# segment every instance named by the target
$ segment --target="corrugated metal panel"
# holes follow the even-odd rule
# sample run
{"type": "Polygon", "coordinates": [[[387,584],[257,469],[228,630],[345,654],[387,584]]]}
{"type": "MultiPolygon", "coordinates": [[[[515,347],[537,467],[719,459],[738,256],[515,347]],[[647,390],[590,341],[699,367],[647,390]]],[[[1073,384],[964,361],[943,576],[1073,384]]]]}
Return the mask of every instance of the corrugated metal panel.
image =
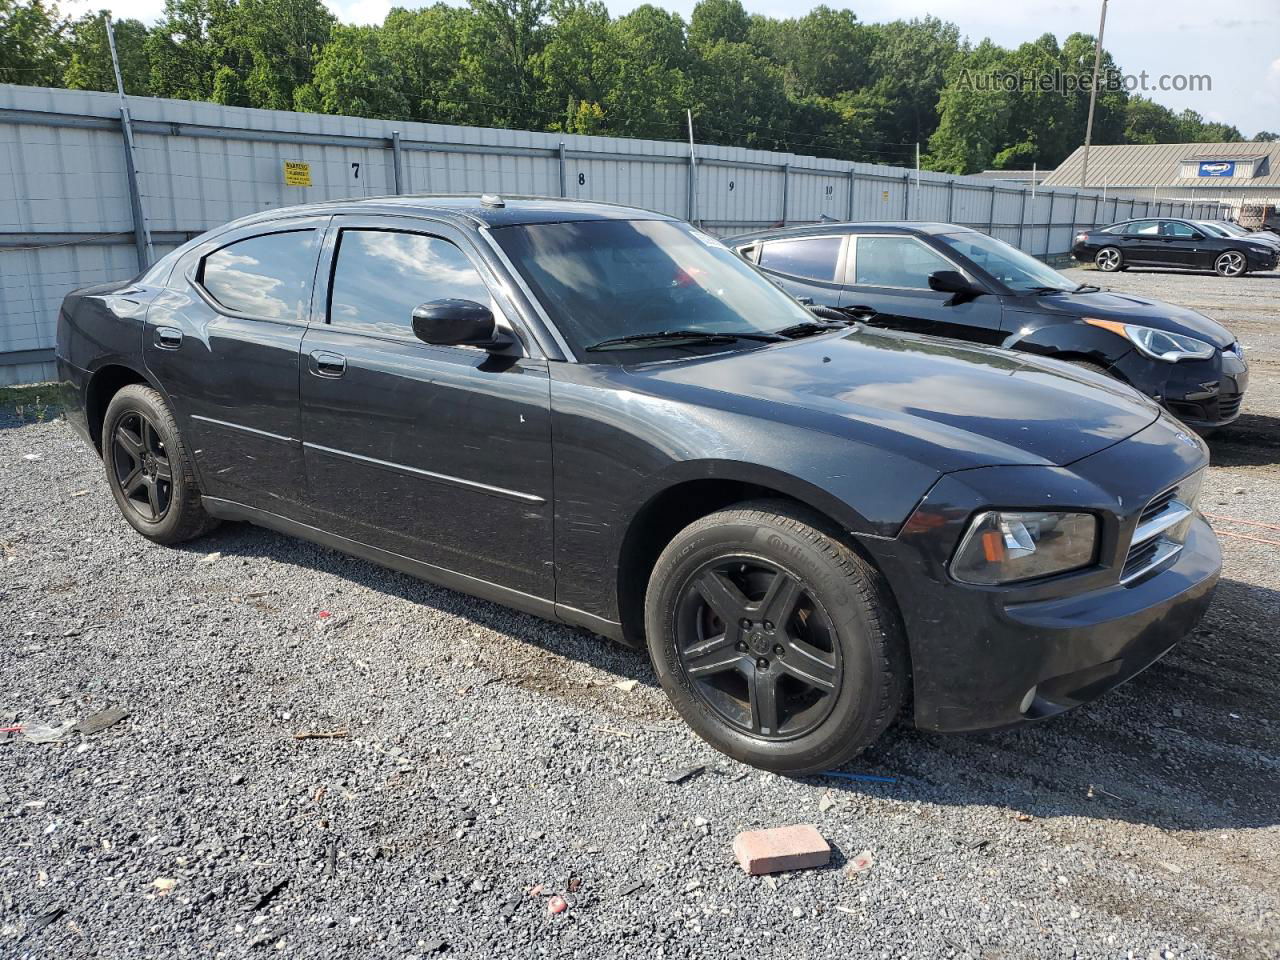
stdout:
{"type": "MultiPolygon", "coordinates": [[[[1096,190],[1105,184],[1111,187],[1180,187],[1194,190],[1232,187],[1236,190],[1259,188],[1272,194],[1280,184],[1280,143],[1249,142],[1245,143],[1193,143],[1110,145],[1091,146],[1089,152],[1089,184],[1096,190]],[[1267,156],[1267,170],[1262,176],[1221,181],[1214,179],[1185,179],[1180,176],[1180,161],[1193,157],[1239,157],[1244,155],[1267,156]]],[[[1042,181],[1044,186],[1079,186],[1081,179],[1084,152],[1082,147],[1076,150],[1042,181]]]]}
{"type": "MultiPolygon", "coordinates": [[[[689,144],[389,121],[250,109],[181,101],[130,97],[142,204],[152,233],[194,234],[254,211],[301,202],[390,194],[395,191],[392,135],[401,137],[402,192],[560,195],[562,173],[566,196],[630,204],[682,217],[690,217],[689,144]],[[282,164],[298,160],[310,164],[311,187],[285,186],[282,164]]],[[[137,263],[117,97],[113,94],[0,85],[0,188],[0,353],[51,347],[58,304],[68,290],[90,283],[133,276],[137,263]],[[108,234],[113,244],[65,243],[71,233],[86,239],[108,234]],[[38,245],[42,233],[62,245],[23,250],[16,246],[38,245]]],[[[1110,216],[1088,220],[1097,204],[1087,196],[1077,208],[1073,191],[1041,192],[1033,200],[1014,189],[991,190],[992,180],[713,145],[698,145],[696,213],[709,229],[724,235],[779,222],[798,223],[828,217],[861,220],[949,220],[987,230],[1038,255],[1068,249],[1073,211],[1081,224],[1144,215],[1151,204],[1110,197],[1110,216]]]]}

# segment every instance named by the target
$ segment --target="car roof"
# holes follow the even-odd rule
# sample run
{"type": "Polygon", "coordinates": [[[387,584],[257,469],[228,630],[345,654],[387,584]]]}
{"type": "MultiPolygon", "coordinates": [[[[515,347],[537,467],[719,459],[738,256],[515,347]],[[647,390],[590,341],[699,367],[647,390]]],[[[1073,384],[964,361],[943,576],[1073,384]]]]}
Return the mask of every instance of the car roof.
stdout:
{"type": "Polygon", "coordinates": [[[287,217],[336,214],[434,216],[460,223],[496,227],[526,224],[610,220],[676,220],[668,215],[639,208],[603,202],[528,196],[458,195],[399,195],[326,201],[271,209],[236,220],[233,224],[240,226],[287,217]]]}
{"type": "Polygon", "coordinates": [[[976,233],[970,228],[948,223],[921,221],[867,221],[837,222],[833,221],[810,224],[794,227],[774,227],[725,238],[724,243],[732,245],[746,243],[754,240],[786,238],[819,235],[868,233],[898,233],[908,235],[930,235],[976,233]]]}

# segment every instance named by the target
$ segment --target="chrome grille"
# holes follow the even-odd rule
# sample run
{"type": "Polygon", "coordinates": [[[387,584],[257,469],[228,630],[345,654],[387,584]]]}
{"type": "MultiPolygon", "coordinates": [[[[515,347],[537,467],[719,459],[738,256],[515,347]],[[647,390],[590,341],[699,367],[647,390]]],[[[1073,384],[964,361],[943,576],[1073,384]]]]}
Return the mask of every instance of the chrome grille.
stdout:
{"type": "Polygon", "coordinates": [[[1155,569],[1182,551],[1188,521],[1194,514],[1201,483],[1201,474],[1197,473],[1154,497],[1141,511],[1131,539],[1131,544],[1121,571],[1120,582],[1126,585],[1155,569]]]}

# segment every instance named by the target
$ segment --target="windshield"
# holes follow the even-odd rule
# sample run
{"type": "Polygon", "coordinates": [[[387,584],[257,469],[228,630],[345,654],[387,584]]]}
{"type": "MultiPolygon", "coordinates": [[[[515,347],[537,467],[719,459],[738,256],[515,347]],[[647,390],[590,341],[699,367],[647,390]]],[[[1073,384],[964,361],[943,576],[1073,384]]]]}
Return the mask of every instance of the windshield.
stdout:
{"type": "Polygon", "coordinates": [[[1197,221],[1195,225],[1214,236],[1224,237],[1232,235],[1225,226],[1210,222],[1202,221],[1197,221]]]}
{"type": "Polygon", "coordinates": [[[994,278],[1016,292],[1036,292],[1049,289],[1067,291],[1073,291],[1078,285],[1040,261],[1002,241],[977,232],[967,232],[961,234],[939,235],[938,239],[953,250],[967,258],[994,278]]]}
{"type": "Polygon", "coordinates": [[[618,339],[665,332],[667,339],[641,342],[646,359],[651,350],[688,352],[726,349],[726,337],[740,337],[727,346],[757,347],[773,333],[815,320],[812,314],[714,238],[680,222],[654,220],[598,220],[500,227],[490,232],[516,266],[579,359],[596,362],[635,359],[634,344],[618,344],[618,352],[597,352],[618,339]],[[674,331],[727,335],[723,338],[678,339],[669,335],[674,331]]]}
{"type": "Polygon", "coordinates": [[[1215,226],[1226,234],[1238,237],[1248,236],[1250,231],[1236,224],[1225,222],[1215,222],[1215,226]]]}

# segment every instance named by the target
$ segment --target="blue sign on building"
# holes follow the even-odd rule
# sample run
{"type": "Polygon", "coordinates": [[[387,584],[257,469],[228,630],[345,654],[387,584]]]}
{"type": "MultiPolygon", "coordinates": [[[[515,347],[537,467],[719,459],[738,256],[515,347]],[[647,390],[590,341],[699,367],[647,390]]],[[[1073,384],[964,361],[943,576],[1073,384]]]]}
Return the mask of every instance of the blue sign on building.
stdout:
{"type": "Polygon", "coordinates": [[[1235,161],[1200,161],[1198,169],[1198,176],[1203,178],[1206,177],[1234,177],[1235,161]]]}

